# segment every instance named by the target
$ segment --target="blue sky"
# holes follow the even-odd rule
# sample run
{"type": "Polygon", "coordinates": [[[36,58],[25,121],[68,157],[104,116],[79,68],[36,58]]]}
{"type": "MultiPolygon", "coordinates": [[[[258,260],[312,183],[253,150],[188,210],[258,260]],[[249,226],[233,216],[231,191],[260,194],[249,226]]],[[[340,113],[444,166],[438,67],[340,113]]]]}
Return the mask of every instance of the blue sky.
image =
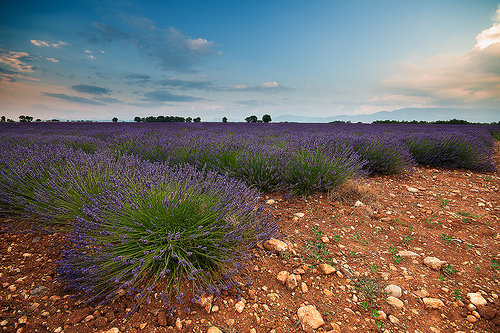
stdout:
{"type": "Polygon", "coordinates": [[[254,114],[259,117],[267,113],[274,117],[282,115],[328,116],[366,114],[409,107],[484,108],[500,109],[500,2],[487,0],[379,1],[358,0],[348,1],[319,0],[225,1],[133,1],[67,1],[26,1],[0,5],[0,114],[16,120],[22,114],[44,119],[109,119],[131,120],[136,116],[161,115],[198,116],[207,122],[225,117],[237,121],[254,114]]]}

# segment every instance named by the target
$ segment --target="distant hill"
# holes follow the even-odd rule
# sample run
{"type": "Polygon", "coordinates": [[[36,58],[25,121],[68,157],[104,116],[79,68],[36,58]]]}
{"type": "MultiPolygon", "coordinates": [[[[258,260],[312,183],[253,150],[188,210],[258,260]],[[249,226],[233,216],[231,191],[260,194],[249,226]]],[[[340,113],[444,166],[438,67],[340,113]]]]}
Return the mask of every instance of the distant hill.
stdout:
{"type": "Polygon", "coordinates": [[[500,109],[469,109],[447,108],[405,108],[392,111],[383,111],[372,114],[350,115],[343,115],[328,117],[310,117],[304,116],[282,115],[273,117],[273,122],[286,122],[324,123],[334,121],[350,121],[354,123],[359,122],[370,123],[376,120],[385,120],[410,121],[414,120],[421,121],[434,121],[441,120],[462,119],[471,122],[491,123],[500,121],[500,109]]]}

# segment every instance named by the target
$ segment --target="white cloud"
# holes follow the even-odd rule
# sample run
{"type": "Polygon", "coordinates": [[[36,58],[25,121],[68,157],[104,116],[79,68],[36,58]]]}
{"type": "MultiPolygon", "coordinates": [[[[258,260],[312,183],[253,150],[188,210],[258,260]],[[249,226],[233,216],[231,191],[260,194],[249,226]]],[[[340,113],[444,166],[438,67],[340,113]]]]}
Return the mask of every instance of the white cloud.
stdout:
{"type": "Polygon", "coordinates": [[[47,57],[46,60],[56,63],[60,61],[58,60],[53,58],[47,57]]]}
{"type": "Polygon", "coordinates": [[[493,19],[495,22],[500,23],[500,5],[498,5],[498,8],[493,19]]]}
{"type": "Polygon", "coordinates": [[[226,90],[233,91],[239,91],[260,92],[269,92],[273,93],[281,91],[287,91],[292,90],[292,88],[286,87],[280,85],[276,82],[264,82],[264,83],[256,85],[251,85],[249,86],[241,84],[229,88],[226,90]]]}
{"type": "Polygon", "coordinates": [[[61,46],[66,45],[66,43],[62,41],[59,41],[55,43],[51,43],[46,41],[38,40],[31,40],[31,43],[36,46],[41,47],[53,47],[58,48],[61,46]]]}
{"type": "Polygon", "coordinates": [[[28,65],[24,62],[27,60],[31,60],[31,57],[28,53],[24,52],[5,51],[0,48],[0,62],[10,67],[15,69],[20,72],[33,72],[33,66],[28,65]]]}
{"type": "Polygon", "coordinates": [[[491,45],[496,43],[500,43],[500,23],[494,25],[490,28],[482,32],[476,37],[477,43],[475,47],[477,47],[481,49],[483,49],[491,45]]]}
{"type": "MultiPolygon", "coordinates": [[[[477,42],[473,48],[465,53],[457,56],[449,56],[445,54],[438,55],[420,62],[401,62],[396,75],[382,82],[386,86],[390,96],[408,96],[426,101],[427,105],[433,104],[444,105],[462,105],[462,103],[475,103],[482,106],[493,107],[499,107],[500,97],[500,24],[495,23],[492,27],[479,33],[476,38],[477,42]]],[[[500,13],[499,9],[496,16],[500,13]]]]}

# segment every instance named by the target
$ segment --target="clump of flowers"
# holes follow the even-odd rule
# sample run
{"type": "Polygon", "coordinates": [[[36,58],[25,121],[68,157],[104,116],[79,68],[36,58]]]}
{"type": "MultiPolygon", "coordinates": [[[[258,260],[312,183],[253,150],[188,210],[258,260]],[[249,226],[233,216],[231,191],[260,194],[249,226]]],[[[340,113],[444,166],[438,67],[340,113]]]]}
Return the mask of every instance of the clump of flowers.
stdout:
{"type": "Polygon", "coordinates": [[[242,182],[188,165],[170,167],[165,163],[151,163],[134,157],[105,153],[88,153],[43,145],[37,148],[3,144],[7,153],[0,160],[0,201],[4,210],[23,213],[33,217],[42,217],[49,221],[70,222],[69,246],[64,252],[56,270],[57,278],[78,292],[89,301],[98,300],[105,301],[113,299],[121,289],[137,297],[137,305],[148,298],[154,289],[173,312],[177,304],[185,304],[185,295],[191,295],[195,299],[204,294],[220,295],[221,290],[239,287],[243,269],[249,259],[249,250],[258,242],[270,239],[278,228],[258,201],[259,193],[242,182]]]}
{"type": "Polygon", "coordinates": [[[257,202],[258,194],[239,181],[229,179],[211,172],[199,171],[189,165],[172,170],[164,168],[156,178],[142,177],[136,181],[134,188],[126,187],[126,182],[116,178],[112,190],[104,196],[94,198],[93,202],[83,208],[83,212],[72,225],[73,229],[70,239],[73,246],[65,251],[56,271],[58,278],[80,292],[90,300],[98,299],[109,300],[114,298],[120,288],[136,296],[138,303],[146,299],[158,284],[164,283],[160,296],[174,310],[176,303],[184,304],[185,287],[196,298],[206,293],[219,295],[221,290],[239,286],[236,278],[249,258],[249,249],[258,242],[270,238],[276,231],[276,225],[269,221],[263,209],[257,202]],[[173,291],[176,297],[170,297],[173,291]]]}

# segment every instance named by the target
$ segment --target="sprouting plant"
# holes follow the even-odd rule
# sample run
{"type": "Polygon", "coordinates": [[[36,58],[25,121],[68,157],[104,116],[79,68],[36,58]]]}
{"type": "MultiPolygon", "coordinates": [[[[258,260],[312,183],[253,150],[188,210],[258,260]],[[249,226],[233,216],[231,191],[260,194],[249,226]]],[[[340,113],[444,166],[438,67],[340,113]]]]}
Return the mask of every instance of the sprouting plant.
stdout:
{"type": "Polygon", "coordinates": [[[453,294],[456,300],[460,300],[463,298],[462,294],[461,296],[459,290],[455,290],[454,294],[453,294]]]}
{"type": "Polygon", "coordinates": [[[467,248],[470,249],[474,248],[473,247],[473,245],[471,244],[467,244],[467,248]]]}
{"type": "Polygon", "coordinates": [[[362,301],[364,302],[360,302],[359,304],[362,308],[363,310],[367,311],[369,304],[367,301],[362,301]]]}
{"type": "Polygon", "coordinates": [[[354,235],[352,236],[355,241],[359,241],[359,235],[354,235]]]}
{"type": "Polygon", "coordinates": [[[335,235],[332,237],[335,242],[339,242],[340,240],[340,236],[339,235],[335,235]]]}
{"type": "Polygon", "coordinates": [[[441,194],[438,194],[437,196],[438,198],[441,202],[441,204],[443,208],[447,206],[448,206],[449,202],[449,200],[448,199],[444,199],[441,194]]]}
{"type": "Polygon", "coordinates": [[[365,299],[370,302],[370,306],[374,306],[377,295],[381,293],[383,287],[379,285],[376,280],[365,276],[360,276],[353,281],[353,285],[358,288],[361,296],[365,299]]]}
{"type": "Polygon", "coordinates": [[[372,269],[370,270],[374,273],[376,273],[379,268],[379,266],[374,264],[373,264],[370,269],[372,269]]]}
{"type": "Polygon", "coordinates": [[[492,259],[492,263],[491,266],[493,270],[500,270],[500,262],[498,260],[492,259]]]}
{"type": "Polygon", "coordinates": [[[478,267],[475,268],[476,271],[480,271],[481,269],[478,267]]]}
{"type": "Polygon", "coordinates": [[[441,276],[436,277],[443,282],[445,282],[446,281],[445,277],[441,276]]]}
{"type": "Polygon", "coordinates": [[[449,244],[453,243],[452,242],[452,237],[448,235],[447,235],[444,233],[443,232],[440,236],[440,238],[449,244]]]}
{"type": "Polygon", "coordinates": [[[432,218],[428,218],[430,219],[425,219],[425,223],[432,227],[433,225],[434,227],[434,222],[432,222],[432,218]]]}
{"type": "Polygon", "coordinates": [[[390,247],[390,249],[389,251],[392,255],[394,261],[398,264],[399,264],[405,259],[399,255],[399,251],[397,251],[394,247],[390,247]]]}
{"type": "Polygon", "coordinates": [[[382,231],[382,228],[380,227],[375,227],[374,230],[375,228],[375,232],[377,232],[377,233],[382,231]]]}
{"type": "Polygon", "coordinates": [[[312,229],[313,235],[313,239],[306,241],[304,248],[311,253],[308,257],[301,256],[303,260],[308,260],[312,261],[314,266],[320,262],[323,262],[330,254],[329,250],[327,249],[325,244],[321,240],[321,236],[324,235],[324,232],[319,230],[319,226],[313,226],[312,229]]]}
{"type": "Polygon", "coordinates": [[[384,326],[384,324],[380,321],[378,319],[374,319],[374,323],[377,327],[377,328],[381,330],[384,326]]]}
{"type": "Polygon", "coordinates": [[[448,276],[449,276],[456,273],[457,272],[454,268],[453,270],[452,266],[449,264],[442,266],[442,269],[444,273],[448,276]]]}

